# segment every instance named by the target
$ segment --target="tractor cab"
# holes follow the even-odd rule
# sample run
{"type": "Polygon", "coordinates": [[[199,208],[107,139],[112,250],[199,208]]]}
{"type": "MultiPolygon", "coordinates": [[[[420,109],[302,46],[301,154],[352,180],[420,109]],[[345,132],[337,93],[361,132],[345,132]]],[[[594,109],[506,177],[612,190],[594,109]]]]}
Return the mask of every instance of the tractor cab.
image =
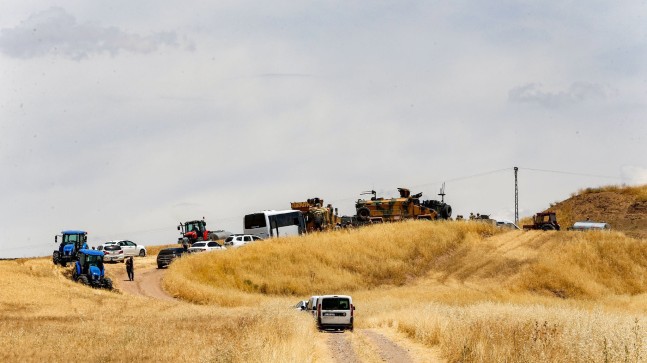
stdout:
{"type": "Polygon", "coordinates": [[[55,235],[55,243],[59,243],[59,237],[61,237],[59,246],[57,251],[54,251],[53,256],[53,264],[59,264],[64,267],[66,266],[67,262],[71,262],[77,260],[77,253],[80,249],[87,248],[87,232],[80,230],[66,230],[61,232],[61,235],[55,235]]]}
{"type": "Polygon", "coordinates": [[[103,262],[104,253],[101,251],[85,249],[81,249],[78,253],[78,259],[75,265],[75,268],[73,272],[73,279],[86,285],[103,288],[112,289],[112,282],[110,278],[105,277],[105,270],[103,262]]]}
{"type": "Polygon", "coordinates": [[[181,243],[193,244],[197,241],[209,240],[209,232],[206,228],[206,222],[203,220],[194,220],[183,223],[180,223],[177,228],[182,235],[178,242],[181,243]]]}

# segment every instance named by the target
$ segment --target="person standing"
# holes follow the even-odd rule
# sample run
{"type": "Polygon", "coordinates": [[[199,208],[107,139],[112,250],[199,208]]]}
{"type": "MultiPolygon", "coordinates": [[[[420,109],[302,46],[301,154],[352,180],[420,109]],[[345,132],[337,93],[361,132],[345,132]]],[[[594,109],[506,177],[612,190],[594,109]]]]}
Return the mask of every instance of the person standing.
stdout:
{"type": "Polygon", "coordinates": [[[126,268],[129,280],[132,281],[134,281],[134,263],[133,258],[131,255],[128,260],[126,262],[126,268]]]}

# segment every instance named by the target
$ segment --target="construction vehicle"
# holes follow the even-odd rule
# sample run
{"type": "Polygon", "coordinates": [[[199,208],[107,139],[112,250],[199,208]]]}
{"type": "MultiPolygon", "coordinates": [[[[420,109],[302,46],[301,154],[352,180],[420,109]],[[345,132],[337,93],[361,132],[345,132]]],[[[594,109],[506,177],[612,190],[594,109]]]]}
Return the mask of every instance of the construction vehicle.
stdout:
{"type": "MultiPolygon", "coordinates": [[[[53,264],[59,264],[65,268],[68,262],[72,262],[77,260],[77,252],[82,249],[87,249],[87,232],[80,230],[66,230],[61,232],[61,239],[58,250],[53,251],[53,264]]],[[[55,235],[55,243],[58,243],[58,239],[59,235],[55,235]]]]}
{"type": "Polygon", "coordinates": [[[112,280],[105,276],[105,270],[103,262],[104,253],[102,251],[86,249],[80,249],[78,252],[78,259],[76,262],[72,277],[75,281],[94,287],[101,288],[112,289],[112,280]]]}
{"type": "Polygon", "coordinates": [[[202,220],[198,220],[188,221],[184,223],[180,223],[177,227],[181,234],[181,236],[178,240],[178,244],[186,244],[191,245],[198,241],[215,241],[227,238],[227,237],[232,234],[223,230],[213,231],[206,230],[206,223],[203,218],[202,220]]]}
{"type": "Polygon", "coordinates": [[[341,219],[338,215],[337,209],[330,204],[324,207],[324,200],[320,198],[317,197],[309,199],[304,202],[291,202],[291,209],[300,211],[303,214],[306,226],[306,232],[320,231],[333,229],[341,224],[341,219]]]}
{"type": "Polygon", "coordinates": [[[356,203],[356,208],[357,218],[360,223],[374,223],[389,222],[410,219],[421,219],[434,220],[439,218],[439,213],[434,209],[423,205],[420,201],[421,193],[411,195],[410,190],[405,188],[397,188],[400,194],[400,198],[390,198],[392,199],[377,198],[376,192],[373,190],[361,193],[361,195],[370,194],[374,196],[369,200],[359,199],[356,203]]]}
{"type": "Polygon", "coordinates": [[[523,230],[542,230],[546,231],[551,230],[560,230],[560,226],[557,221],[555,212],[541,212],[536,214],[533,218],[533,224],[529,225],[523,225],[523,230]]]}

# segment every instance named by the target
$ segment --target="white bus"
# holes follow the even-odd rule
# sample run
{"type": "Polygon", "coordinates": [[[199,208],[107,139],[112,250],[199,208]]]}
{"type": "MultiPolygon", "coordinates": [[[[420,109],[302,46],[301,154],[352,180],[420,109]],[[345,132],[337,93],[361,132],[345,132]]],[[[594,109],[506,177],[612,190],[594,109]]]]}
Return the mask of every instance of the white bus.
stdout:
{"type": "Polygon", "coordinates": [[[271,210],[245,215],[244,220],[244,234],[251,234],[256,235],[262,238],[279,237],[304,234],[306,230],[304,217],[300,211],[292,210],[275,211],[271,210]]]}

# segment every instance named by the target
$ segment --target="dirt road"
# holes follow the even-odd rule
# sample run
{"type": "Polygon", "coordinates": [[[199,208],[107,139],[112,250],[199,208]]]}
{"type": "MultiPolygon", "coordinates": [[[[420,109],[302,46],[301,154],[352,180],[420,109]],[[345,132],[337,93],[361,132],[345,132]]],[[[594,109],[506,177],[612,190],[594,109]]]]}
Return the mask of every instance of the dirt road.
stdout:
{"type": "MultiPolygon", "coordinates": [[[[390,329],[355,329],[354,333],[346,332],[321,332],[319,336],[322,340],[323,351],[318,356],[322,362],[347,363],[382,362],[412,363],[425,362],[443,362],[437,351],[416,343],[390,329]]],[[[140,260],[139,268],[135,268],[135,281],[128,281],[124,265],[120,264],[106,266],[113,277],[115,287],[124,293],[167,301],[181,302],[164,291],[162,287],[162,279],[166,270],[156,268],[148,260],[140,260]]]]}
{"type": "Polygon", "coordinates": [[[114,268],[114,281],[115,287],[125,293],[153,298],[166,301],[178,301],[162,289],[162,280],[165,270],[152,267],[143,267],[145,268],[135,269],[135,281],[129,281],[124,268],[114,268]]]}
{"type": "Polygon", "coordinates": [[[320,333],[326,340],[329,356],[322,354],[325,360],[338,363],[389,362],[400,363],[445,362],[440,357],[439,351],[414,342],[390,329],[355,329],[355,332],[324,332],[320,333]]]}

